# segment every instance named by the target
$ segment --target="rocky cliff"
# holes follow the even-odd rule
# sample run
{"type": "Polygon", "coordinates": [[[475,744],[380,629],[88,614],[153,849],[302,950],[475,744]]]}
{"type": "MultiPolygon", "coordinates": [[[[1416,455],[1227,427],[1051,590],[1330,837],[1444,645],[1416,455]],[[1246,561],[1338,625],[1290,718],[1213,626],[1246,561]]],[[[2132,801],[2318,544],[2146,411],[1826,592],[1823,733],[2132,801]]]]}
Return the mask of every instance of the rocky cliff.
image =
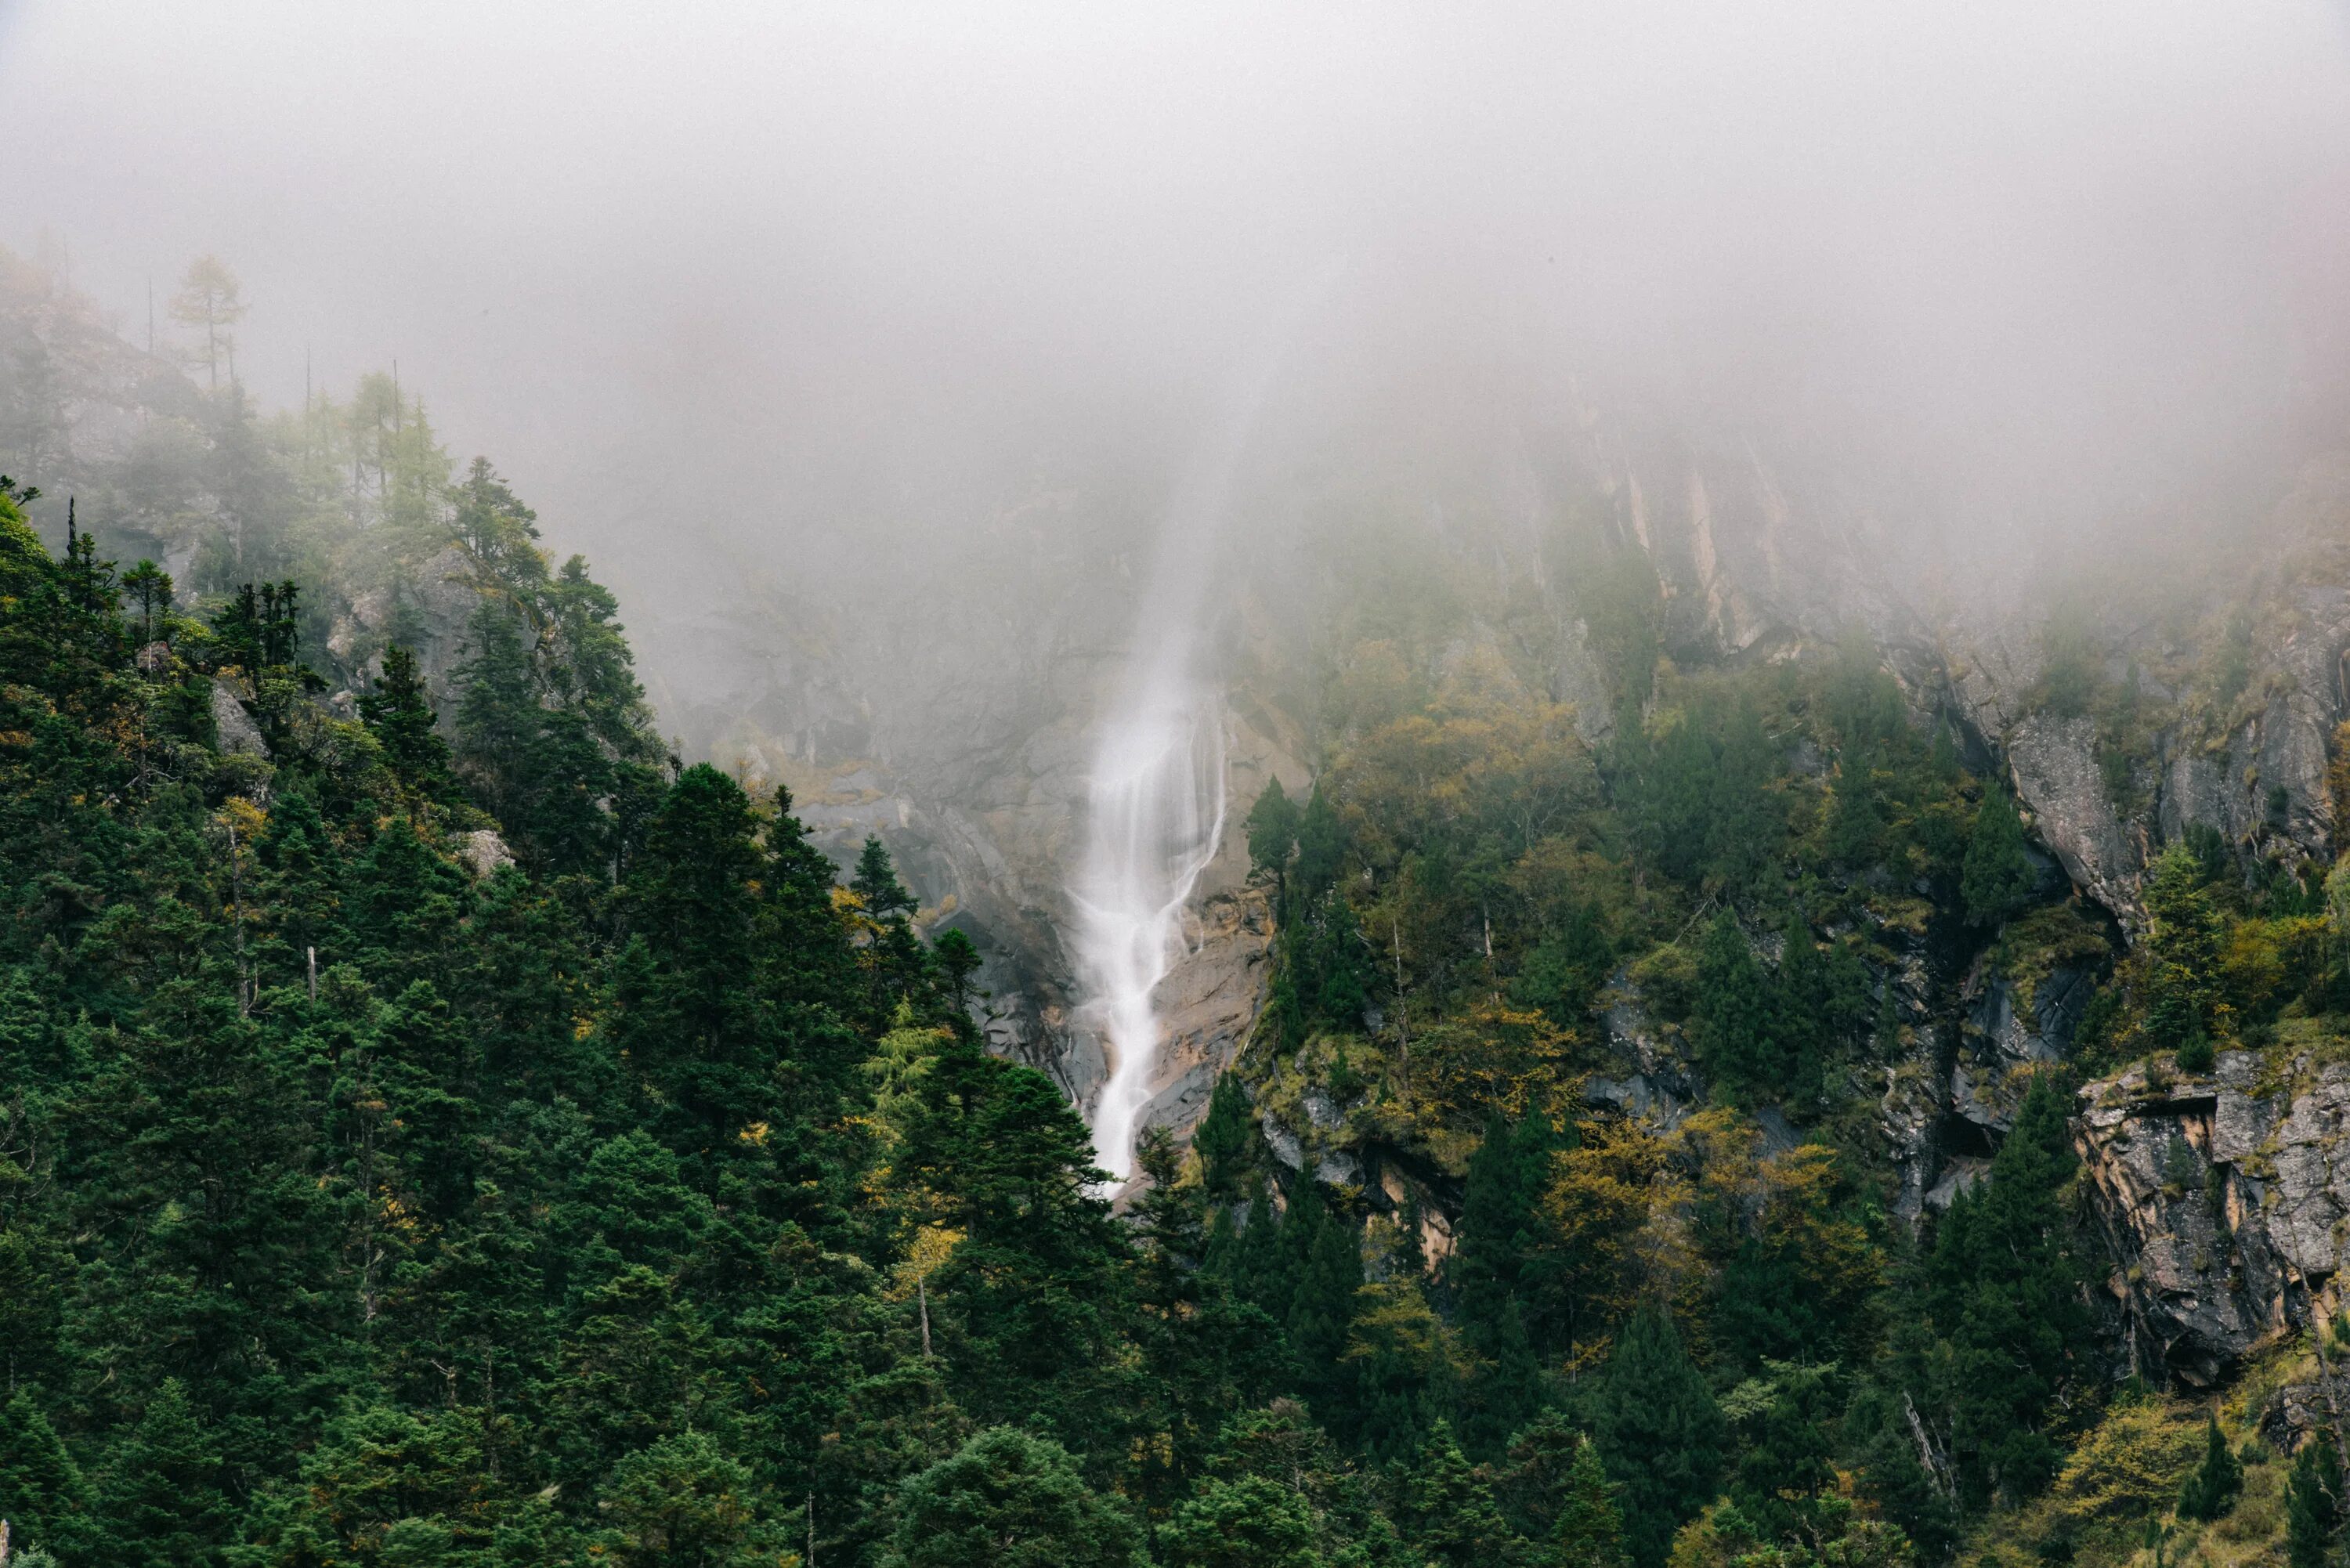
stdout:
{"type": "Polygon", "coordinates": [[[2103,1290],[2125,1328],[2125,1351],[2137,1371],[2203,1387],[2223,1379],[2270,1341],[2338,1313],[2345,1244],[2350,1246],[2350,1063],[2291,1050],[2223,1053],[2209,1075],[2179,1075],[2161,1063],[2142,1064],[2082,1088],[2075,1128],[2089,1203],[2114,1260],[2103,1290]]]}

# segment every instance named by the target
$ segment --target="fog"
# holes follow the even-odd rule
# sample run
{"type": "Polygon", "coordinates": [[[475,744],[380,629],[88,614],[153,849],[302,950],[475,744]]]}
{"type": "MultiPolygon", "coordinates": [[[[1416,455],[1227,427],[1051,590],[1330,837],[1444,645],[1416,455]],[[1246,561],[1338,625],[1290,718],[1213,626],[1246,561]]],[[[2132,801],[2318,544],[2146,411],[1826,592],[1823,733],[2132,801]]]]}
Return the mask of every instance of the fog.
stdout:
{"type": "Polygon", "coordinates": [[[253,304],[236,368],[271,402],[397,362],[460,457],[487,452],[648,623],[746,583],[865,594],[987,545],[989,524],[1037,493],[1073,484],[1121,526],[1153,516],[1267,332],[1295,336],[1255,465],[1267,484],[1393,445],[1485,430],[1504,448],[1586,409],[1663,429],[1703,428],[1872,489],[1902,527],[1993,555],[2063,528],[2224,500],[2342,436],[2350,313],[2350,8],[2311,3],[1129,6],[132,4],[0,5],[0,243],[64,245],[76,280],[142,333],[147,298],[207,250],[236,268],[253,304]]]}

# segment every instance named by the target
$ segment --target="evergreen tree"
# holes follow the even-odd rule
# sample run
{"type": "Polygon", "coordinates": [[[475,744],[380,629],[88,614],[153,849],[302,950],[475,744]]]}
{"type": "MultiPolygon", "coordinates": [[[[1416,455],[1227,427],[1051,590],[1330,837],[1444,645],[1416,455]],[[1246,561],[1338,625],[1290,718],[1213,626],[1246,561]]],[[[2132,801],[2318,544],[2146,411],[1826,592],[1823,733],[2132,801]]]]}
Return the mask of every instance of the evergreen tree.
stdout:
{"type": "Polygon", "coordinates": [[[888,848],[877,836],[867,836],[849,887],[863,901],[866,913],[878,922],[912,914],[917,902],[899,880],[888,848]]]}
{"type": "Polygon", "coordinates": [[[2208,1071],[2214,1057],[2213,1036],[2220,1025],[2221,1007],[2219,980],[2219,916],[2204,886],[2204,874],[2190,848],[2174,845],[2157,860],[2147,887],[2147,1033],[2158,1046],[2178,1050],[2182,1071],[2208,1071]]]}
{"type": "Polygon", "coordinates": [[[2182,1485],[2177,1510],[2181,1518],[2199,1521],[2216,1521],[2232,1509],[2243,1487],[2243,1467],[2229,1448],[2214,1416],[2208,1416],[2206,1450],[2202,1462],[2182,1485]]]}
{"type": "Polygon", "coordinates": [[[1332,798],[1317,782],[1297,820],[1295,877],[1299,888],[1307,898],[1318,898],[1336,882],[1345,849],[1345,830],[1332,798]]]}
{"type": "Polygon", "coordinates": [[[1591,1386],[1585,1412],[1592,1437],[1622,1502],[1626,1554],[1636,1568],[1660,1568],[1676,1531],[1716,1496],[1728,1436],[1724,1418],[1702,1375],[1690,1359],[1669,1315],[1659,1306],[1643,1303],[1622,1327],[1605,1367],[1591,1386]]]}
{"type": "Polygon", "coordinates": [[[358,699],[360,715],[383,749],[387,763],[403,784],[426,798],[439,798],[450,787],[450,749],[438,732],[436,718],[411,651],[397,644],[385,649],[381,676],[374,689],[358,699]]]}
{"type": "Polygon", "coordinates": [[[751,1473],[704,1434],[689,1432],[660,1439],[615,1466],[601,1504],[619,1532],[616,1560],[644,1568],[747,1568],[777,1561],[783,1532],[773,1528],[751,1473]]]}
{"type": "Polygon", "coordinates": [[[1438,1420],[1402,1480],[1397,1511],[1399,1530],[1419,1559],[1451,1568],[1482,1568],[1503,1559],[1513,1544],[1513,1536],[1502,1516],[1484,1472],[1471,1467],[1454,1439],[1449,1423],[1438,1420]]]}
{"type": "Polygon", "coordinates": [[[1284,1314],[1289,1343],[1303,1373],[1305,1391],[1320,1410],[1336,1410],[1344,1403],[1347,1381],[1341,1366],[1363,1273],[1357,1232],[1349,1217],[1329,1211],[1318,1183],[1309,1174],[1302,1178],[1281,1227],[1281,1240],[1289,1257],[1292,1285],[1284,1314]]]}
{"type": "Polygon", "coordinates": [[[2334,1542],[2341,1520],[2341,1473],[2339,1455],[2330,1432],[2322,1428],[2303,1442],[2295,1456],[2287,1484],[2287,1551],[2290,1568],[2325,1568],[2334,1559],[2334,1542]]]}
{"type": "Polygon", "coordinates": [[[1735,891],[1753,889],[1777,854],[1780,827],[1775,799],[1768,787],[1776,770],[1773,752],[1759,710],[1750,697],[1740,697],[1722,726],[1721,741],[1711,782],[1704,841],[1708,872],[1735,891]]]}
{"type": "Polygon", "coordinates": [[[976,1435],[959,1452],[910,1479],[899,1495],[897,1529],[880,1561],[883,1568],[962,1568],[983,1562],[1010,1568],[1143,1568],[1139,1531],[1121,1501],[1092,1491],[1060,1445],[1013,1428],[998,1427],[976,1435]]]}
{"type": "Polygon", "coordinates": [[[0,1412],[0,1518],[10,1521],[16,1548],[47,1551],[70,1563],[90,1547],[95,1503],[91,1488],[39,1407],[21,1388],[0,1412]]]}
{"type": "Polygon", "coordinates": [[[1166,1526],[1157,1533],[1161,1560],[1172,1568],[1322,1568],[1326,1560],[1318,1548],[1318,1532],[1305,1501],[1293,1488],[1257,1475],[1231,1480],[1211,1479],[1175,1509],[1166,1526]]]}
{"type": "Polygon", "coordinates": [[[212,1568],[234,1530],[234,1513],[223,1490],[224,1459],[181,1384],[175,1379],[163,1382],[137,1424],[110,1455],[99,1510],[107,1537],[106,1561],[133,1568],[212,1568]]]}
{"type": "Polygon", "coordinates": [[[1249,812],[1245,826],[1253,875],[1270,878],[1275,887],[1274,909],[1276,920],[1285,918],[1287,880],[1290,863],[1296,847],[1299,824],[1299,811],[1276,777],[1271,779],[1249,812]]]}
{"type": "Polygon", "coordinates": [[[1538,1207],[1549,1185],[1551,1155],[1556,1140],[1542,1118],[1527,1117],[1513,1127],[1497,1116],[1488,1123],[1483,1139],[1470,1163],[1454,1250],[1446,1270],[1458,1303],[1458,1320],[1469,1348],[1484,1362],[1470,1388],[1463,1426],[1472,1453],[1494,1454],[1532,1416],[1541,1395],[1530,1316],[1538,1319],[1550,1303],[1549,1275],[1554,1261],[1546,1252],[1538,1207]]]}
{"type": "Polygon", "coordinates": [[[1772,1027],[1769,990],[1761,965],[1730,910],[1719,911],[1707,929],[1699,955],[1693,1022],[1703,1061],[1717,1080],[1735,1095],[1750,1096],[1780,1087],[1784,1071],[1772,1027]]]}
{"type": "Polygon", "coordinates": [[[1981,927],[1996,927],[2022,909],[2031,898],[2037,878],[2026,850],[2022,826],[2007,791],[1994,784],[1987,786],[1970,834],[1961,870],[1960,894],[1969,920],[1981,927]]]}
{"type": "Polygon", "coordinates": [[[1587,1439],[1578,1441],[1556,1511],[1555,1521],[1546,1539],[1555,1563],[1561,1568],[1619,1568],[1624,1560],[1623,1524],[1614,1486],[1608,1480],[1595,1444],[1587,1439]]]}
{"type": "Polygon", "coordinates": [[[1202,1179],[1211,1197],[1229,1200],[1238,1195],[1253,1128],[1245,1091],[1237,1074],[1230,1071],[1218,1075],[1207,1112],[1194,1136],[1193,1147],[1201,1160],[1202,1179]]]}
{"type": "Polygon", "coordinates": [[[2080,1270],[2064,1210],[2064,1195],[2075,1164],[2062,1103],[2045,1077],[2034,1082],[1983,1183],[1954,1202],[1940,1222],[1927,1271],[1931,1314],[1949,1345],[1952,1458],[1966,1501],[1982,1507],[1997,1489],[2014,1498],[2030,1497],[2054,1475],[2059,1454],[2045,1428],[2051,1409],[2072,1368],[2087,1327],[2077,1287],[2080,1270]]]}

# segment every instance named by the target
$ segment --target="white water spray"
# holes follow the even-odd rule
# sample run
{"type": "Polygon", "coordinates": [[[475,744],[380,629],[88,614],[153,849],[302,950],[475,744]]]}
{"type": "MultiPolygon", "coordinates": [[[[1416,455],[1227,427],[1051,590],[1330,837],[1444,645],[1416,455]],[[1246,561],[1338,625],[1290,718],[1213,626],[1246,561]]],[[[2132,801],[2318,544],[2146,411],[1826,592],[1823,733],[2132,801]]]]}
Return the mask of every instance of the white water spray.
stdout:
{"type": "Polygon", "coordinates": [[[1163,523],[1124,683],[1102,726],[1088,784],[1084,854],[1069,891],[1077,913],[1073,948],[1086,992],[1085,1013],[1099,1031],[1111,1071],[1091,1110],[1096,1161],[1118,1184],[1132,1178],[1138,1126],[1151,1099],[1164,1032],[1155,992],[1186,950],[1189,900],[1222,842],[1226,817],[1225,742],[1221,684],[1202,664],[1200,647],[1233,481],[1284,354],[1312,306],[1337,276],[1335,266],[1287,301],[1235,379],[1163,523]]]}
{"type": "Polygon", "coordinates": [[[1232,482],[1274,376],[1284,335],[1269,335],[1260,358],[1247,367],[1165,519],[1125,681],[1101,729],[1088,785],[1085,850],[1070,890],[1077,915],[1074,949],[1087,994],[1086,1013],[1099,1031],[1111,1070],[1091,1112],[1097,1163],[1118,1183],[1132,1178],[1138,1125],[1151,1098],[1164,1033],[1155,992],[1185,951],[1188,901],[1222,841],[1225,819],[1225,744],[1221,685],[1201,667],[1199,648],[1232,482]]]}
{"type": "Polygon", "coordinates": [[[1222,705],[1205,690],[1172,684],[1152,692],[1107,727],[1098,748],[1089,790],[1087,849],[1076,898],[1079,917],[1077,949],[1113,1070],[1096,1104],[1093,1124],[1097,1162],[1119,1181],[1131,1177],[1138,1117],[1151,1096],[1162,1029],[1154,994],[1186,946],[1184,926],[1187,902],[1222,838],[1225,803],[1222,705]]]}

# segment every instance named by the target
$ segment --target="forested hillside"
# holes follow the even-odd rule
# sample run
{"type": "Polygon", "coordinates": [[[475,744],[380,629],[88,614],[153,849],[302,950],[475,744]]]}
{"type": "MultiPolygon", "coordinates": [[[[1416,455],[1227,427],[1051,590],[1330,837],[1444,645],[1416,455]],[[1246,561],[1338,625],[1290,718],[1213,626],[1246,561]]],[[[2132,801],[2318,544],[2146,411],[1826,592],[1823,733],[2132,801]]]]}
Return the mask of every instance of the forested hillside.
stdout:
{"type": "MultiPolygon", "coordinates": [[[[1365,555],[1287,605],[1295,664],[1253,674],[1295,720],[1315,778],[1245,803],[1253,880],[1274,927],[1260,1017],[1188,1142],[1157,1129],[1114,1208],[1082,1122],[1050,1078],[985,1050],[975,947],[925,911],[876,838],[845,882],[780,792],[671,756],[654,736],[611,594],[544,549],[536,515],[484,461],[459,472],[401,394],[259,418],[221,349],[234,285],[197,271],[183,299],[218,359],[191,381],[98,337],[16,388],[17,473],[0,500],[0,1508],[16,1561],[65,1564],[1097,1564],[1669,1568],[2333,1563],[2342,1485],[2332,1151],[2350,1091],[2350,886],[2330,865],[2350,785],[2301,675],[2340,663],[2340,535],[2166,597],[2093,584],[2032,624],[2029,658],[1932,662],[1864,627],[1724,650],[1675,630],[1690,601],[1622,539],[1575,535],[1568,607],[1458,553],[1365,555]]],[[[21,360],[73,335],[54,317],[14,344],[21,360]]]]}

